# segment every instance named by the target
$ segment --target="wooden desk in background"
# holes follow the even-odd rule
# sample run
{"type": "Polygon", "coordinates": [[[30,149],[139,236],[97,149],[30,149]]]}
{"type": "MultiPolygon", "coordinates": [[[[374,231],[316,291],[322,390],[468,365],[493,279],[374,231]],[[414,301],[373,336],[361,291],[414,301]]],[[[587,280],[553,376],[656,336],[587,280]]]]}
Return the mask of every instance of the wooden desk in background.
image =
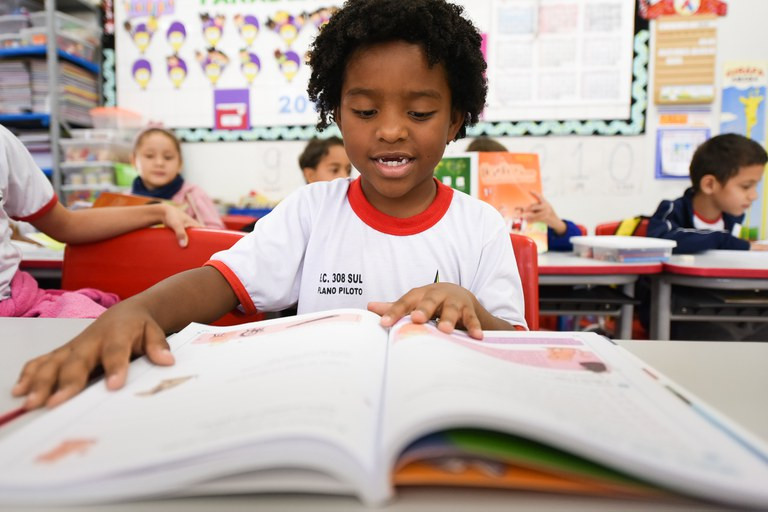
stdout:
{"type": "MultiPolygon", "coordinates": [[[[300,510],[344,512],[349,511],[369,512],[373,510],[442,512],[465,511],[519,511],[564,510],[575,512],[620,510],[634,512],[654,511],[727,510],[723,507],[702,504],[639,501],[511,491],[445,488],[413,488],[399,490],[397,499],[389,506],[379,509],[366,508],[357,500],[351,497],[289,494],[261,494],[154,500],[90,507],[73,507],[60,510],[92,512],[172,511],[176,512],[269,510],[292,511],[300,510]]],[[[620,344],[663,373],[674,379],[691,393],[705,400],[768,443],[768,408],[764,407],[768,385],[768,344],[749,343],[621,341],[620,344]]],[[[10,397],[10,391],[23,363],[28,359],[59,346],[86,327],[90,320],[0,318],[0,330],[3,334],[0,346],[0,413],[21,405],[21,400],[10,397]]],[[[0,428],[0,436],[4,436],[28,423],[44,412],[33,412],[25,415],[0,428]]],[[[33,512],[51,509],[30,507],[23,510],[33,512]]]]}
{"type": "Polygon", "coordinates": [[[768,309],[762,315],[753,315],[701,314],[694,311],[687,313],[676,313],[672,311],[672,284],[705,289],[726,290],[768,290],[768,252],[712,250],[693,255],[674,255],[664,265],[663,273],[654,276],[652,280],[651,315],[651,326],[650,335],[651,339],[666,340],[670,339],[670,323],[674,320],[757,322],[768,322],[768,309]]]}
{"type": "MultiPolygon", "coordinates": [[[[580,257],[572,253],[549,252],[539,255],[539,287],[554,286],[601,286],[612,285],[621,287],[624,294],[630,298],[634,297],[636,280],[642,275],[653,275],[662,271],[662,263],[623,263],[603,261],[580,257]]],[[[619,308],[619,330],[616,337],[623,339],[631,339],[634,304],[624,301],[616,306],[619,308]]],[[[607,315],[605,311],[587,311],[581,309],[569,311],[563,308],[547,309],[545,304],[540,305],[540,315],[549,314],[553,315],[572,314],[580,315],[589,314],[596,314],[607,315]]]]}

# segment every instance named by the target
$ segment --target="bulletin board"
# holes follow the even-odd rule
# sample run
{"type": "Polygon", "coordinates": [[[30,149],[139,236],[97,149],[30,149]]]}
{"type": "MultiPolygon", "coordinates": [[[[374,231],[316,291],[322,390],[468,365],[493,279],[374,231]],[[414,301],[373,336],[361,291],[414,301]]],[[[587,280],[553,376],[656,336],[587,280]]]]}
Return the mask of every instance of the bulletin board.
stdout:
{"type": "MultiPolygon", "coordinates": [[[[317,115],[305,89],[311,72],[303,59],[318,30],[343,0],[113,0],[114,50],[105,49],[104,90],[107,103],[142,113],[146,119],[173,129],[185,141],[307,139],[316,135],[317,115]]],[[[489,96],[481,123],[470,129],[468,135],[506,136],[559,134],[600,135],[634,135],[644,132],[647,98],[648,24],[637,15],[635,0],[453,0],[465,7],[467,15],[483,33],[483,48],[488,66],[489,96]]]]}

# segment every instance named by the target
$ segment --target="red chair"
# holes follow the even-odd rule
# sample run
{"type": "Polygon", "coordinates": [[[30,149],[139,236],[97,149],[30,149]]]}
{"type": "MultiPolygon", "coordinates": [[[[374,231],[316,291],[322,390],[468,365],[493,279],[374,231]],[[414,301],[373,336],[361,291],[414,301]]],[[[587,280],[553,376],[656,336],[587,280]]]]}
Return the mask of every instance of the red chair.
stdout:
{"type": "Polygon", "coordinates": [[[587,229],[585,226],[578,224],[576,224],[577,228],[579,229],[582,236],[586,236],[587,234],[587,229]]]}
{"type": "MultiPolygon", "coordinates": [[[[174,233],[169,229],[157,227],[138,230],[110,239],[92,243],[74,245],[68,244],[65,249],[62,270],[62,288],[69,290],[90,287],[117,294],[121,299],[126,299],[177,273],[202,266],[214,253],[228,248],[246,234],[242,232],[201,228],[188,229],[189,245],[185,249],[179,246],[174,233]]],[[[215,321],[214,325],[231,325],[265,319],[263,313],[245,314],[236,310],[215,321]]]]}
{"type": "Polygon", "coordinates": [[[259,218],[250,215],[232,214],[221,215],[221,218],[227,230],[232,230],[239,231],[244,227],[255,222],[259,218]]]}
{"type": "MultiPolygon", "coordinates": [[[[610,222],[597,225],[594,233],[599,236],[608,235],[614,235],[622,221],[617,221],[615,222],[610,222]]],[[[631,236],[646,236],[649,219],[645,218],[640,221],[631,236]]]]}
{"type": "Polygon", "coordinates": [[[539,329],[539,300],[538,271],[538,256],[536,244],[532,239],[526,236],[515,234],[510,234],[512,245],[521,279],[524,297],[525,309],[525,317],[529,330],[533,331],[539,329]]]}

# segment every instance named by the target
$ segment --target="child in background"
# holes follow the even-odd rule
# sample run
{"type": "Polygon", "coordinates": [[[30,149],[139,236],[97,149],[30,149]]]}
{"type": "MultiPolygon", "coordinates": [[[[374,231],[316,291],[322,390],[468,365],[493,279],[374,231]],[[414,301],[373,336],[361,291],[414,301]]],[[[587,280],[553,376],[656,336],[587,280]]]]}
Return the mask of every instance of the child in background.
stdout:
{"type": "Polygon", "coordinates": [[[136,138],[132,156],[132,162],[139,174],[133,182],[132,194],[167,200],[178,205],[192,217],[206,227],[224,229],[224,224],[213,202],[201,188],[185,181],[181,175],[182,161],[180,143],[173,133],[162,128],[152,127],[141,132],[136,138]]]}
{"type": "Polygon", "coordinates": [[[313,138],[309,141],[299,157],[299,165],[307,183],[312,183],[320,181],[330,181],[340,177],[349,178],[351,171],[351,164],[345,151],[342,139],[335,137],[324,139],[313,138]]]}
{"type": "Polygon", "coordinates": [[[760,144],[741,135],[729,133],[715,136],[701,144],[694,153],[689,168],[692,186],[685,191],[683,196],[673,201],[663,200],[648,224],[647,236],[674,240],[678,243],[672,252],[682,254],[694,253],[712,249],[755,250],[768,250],[768,245],[749,241],[739,238],[746,210],[757,197],[757,186],[763,175],[768,156],[760,144]]]}
{"type": "Polygon", "coordinates": [[[118,235],[135,229],[163,223],[176,232],[180,245],[185,246],[187,242],[185,227],[199,226],[197,222],[176,208],[163,204],[128,207],[112,207],[71,211],[60,204],[49,181],[35,163],[24,145],[7,129],[0,125],[0,316],[29,317],[96,317],[117,300],[116,296],[90,289],[73,292],[65,292],[58,290],[41,290],[32,275],[19,270],[21,255],[11,242],[11,219],[29,222],[37,229],[61,242],[70,243],[86,243],[118,235]]]}
{"type": "Polygon", "coordinates": [[[466,126],[476,123],[484,106],[487,89],[480,33],[462,14],[463,8],[440,0],[348,0],[319,33],[308,55],[312,70],[307,92],[320,113],[319,130],[335,121],[341,130],[349,158],[361,175],[356,180],[339,179],[297,189],[255,225],[255,229],[228,250],[215,254],[205,266],[174,276],[112,308],[65,347],[28,362],[13,392],[17,396],[28,395],[25,408],[56,405],[80,392],[95,365],[103,364],[108,389],[118,389],[124,385],[131,353],[146,353],[153,363],[167,365],[174,363],[164,335],[182,328],[192,321],[210,322],[240,304],[245,310],[277,311],[297,302],[299,314],[344,307],[365,307],[381,316],[381,325],[388,328],[408,313],[417,324],[439,317],[438,329],[446,333],[463,326],[473,338],[482,339],[482,330],[525,328],[523,293],[512,246],[503,219],[493,207],[441,184],[432,175],[448,143],[465,135],[466,126]]]}
{"type": "MultiPolygon", "coordinates": [[[[573,250],[573,246],[569,239],[573,236],[579,236],[583,234],[576,224],[568,220],[562,219],[558,216],[550,203],[541,195],[535,192],[531,192],[536,201],[527,207],[523,213],[523,221],[528,222],[544,222],[547,226],[548,250],[567,252],[573,250]]],[[[507,147],[495,140],[485,136],[480,136],[471,141],[465,150],[469,152],[508,152],[507,147]]]]}
{"type": "Polygon", "coordinates": [[[467,145],[466,150],[468,152],[508,152],[507,148],[499,142],[487,136],[480,136],[475,138],[467,145]]]}

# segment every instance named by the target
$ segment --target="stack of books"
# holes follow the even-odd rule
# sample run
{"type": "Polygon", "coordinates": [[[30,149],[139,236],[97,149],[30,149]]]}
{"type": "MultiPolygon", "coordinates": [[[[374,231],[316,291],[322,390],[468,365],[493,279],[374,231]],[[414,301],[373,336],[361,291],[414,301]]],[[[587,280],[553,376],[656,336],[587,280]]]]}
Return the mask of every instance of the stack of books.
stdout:
{"type": "Polygon", "coordinates": [[[42,168],[50,168],[53,164],[51,150],[50,132],[41,130],[25,131],[17,135],[19,139],[25,146],[32,156],[36,164],[42,168]]]}
{"type": "Polygon", "coordinates": [[[0,62],[0,113],[11,114],[18,114],[27,112],[32,109],[32,95],[30,89],[30,75],[26,60],[6,60],[0,62]]]}
{"type": "MultiPolygon", "coordinates": [[[[97,77],[93,74],[84,70],[78,66],[67,62],[61,62],[59,66],[59,89],[58,93],[60,113],[63,119],[69,122],[81,125],[91,125],[91,120],[89,111],[98,105],[98,94],[97,77]]],[[[31,61],[32,106],[35,112],[50,112],[47,62],[42,61],[31,61]]]]}

